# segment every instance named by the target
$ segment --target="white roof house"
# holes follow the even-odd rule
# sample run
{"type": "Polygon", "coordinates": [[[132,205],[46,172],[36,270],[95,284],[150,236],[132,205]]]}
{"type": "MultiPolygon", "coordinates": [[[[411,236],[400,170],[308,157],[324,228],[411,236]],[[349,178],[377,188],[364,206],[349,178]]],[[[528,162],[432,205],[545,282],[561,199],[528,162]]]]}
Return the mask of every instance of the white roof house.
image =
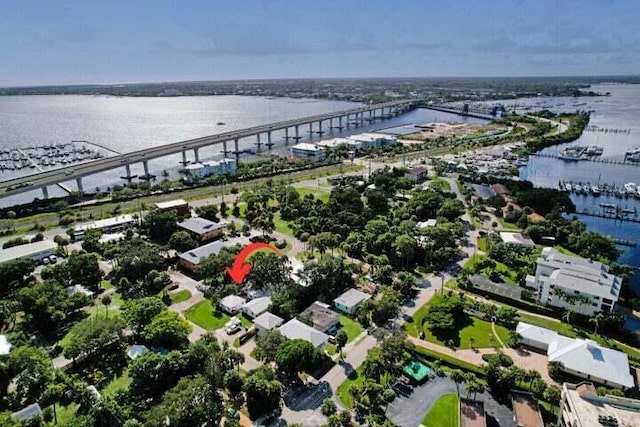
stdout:
{"type": "Polygon", "coordinates": [[[241,310],[243,306],[246,302],[245,298],[235,295],[228,295],[220,300],[219,304],[221,308],[225,311],[229,313],[234,314],[241,310]]]}
{"type": "Polygon", "coordinates": [[[346,291],[337,298],[333,300],[334,304],[337,309],[347,313],[351,313],[361,304],[365,301],[371,298],[371,295],[354,288],[353,288],[346,291]]]}
{"type": "Polygon", "coordinates": [[[183,199],[177,199],[173,200],[161,202],[156,202],[156,207],[161,210],[174,208],[181,207],[188,205],[188,203],[183,199]]]}
{"type": "Polygon", "coordinates": [[[525,323],[519,322],[516,329],[517,333],[521,335],[523,343],[547,352],[549,362],[556,361],[561,362],[564,366],[564,370],[568,373],[610,386],[626,388],[634,387],[634,380],[629,371],[629,364],[627,355],[622,352],[604,347],[588,339],[574,339],[563,336],[553,331],[525,323]]]}
{"type": "Polygon", "coordinates": [[[319,348],[323,347],[328,342],[329,336],[326,334],[294,318],[283,325],[279,328],[280,332],[288,339],[301,339],[310,342],[314,347],[319,348]]]}
{"type": "Polygon", "coordinates": [[[529,238],[520,233],[508,232],[500,232],[500,236],[503,242],[504,243],[530,247],[534,247],[535,243],[529,238]]]}
{"type": "Polygon", "coordinates": [[[242,311],[249,317],[254,318],[258,316],[267,311],[271,303],[271,299],[268,295],[263,297],[259,297],[245,303],[242,307],[242,311]]]}
{"type": "Polygon", "coordinates": [[[255,327],[259,330],[270,330],[278,327],[282,324],[284,320],[278,316],[273,314],[269,312],[264,312],[255,318],[253,322],[255,327]]]}

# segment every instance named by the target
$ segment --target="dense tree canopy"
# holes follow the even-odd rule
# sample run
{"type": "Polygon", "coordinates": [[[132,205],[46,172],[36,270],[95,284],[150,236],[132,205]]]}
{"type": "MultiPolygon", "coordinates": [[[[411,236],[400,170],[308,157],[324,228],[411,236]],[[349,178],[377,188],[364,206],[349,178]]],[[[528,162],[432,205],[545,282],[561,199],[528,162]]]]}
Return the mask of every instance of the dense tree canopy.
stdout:
{"type": "Polygon", "coordinates": [[[64,352],[66,358],[74,359],[82,355],[93,357],[99,356],[108,345],[113,349],[120,350],[120,345],[113,346],[113,342],[117,343],[121,340],[124,323],[119,317],[112,318],[93,317],[84,320],[74,325],[69,332],[69,343],[64,352]]]}

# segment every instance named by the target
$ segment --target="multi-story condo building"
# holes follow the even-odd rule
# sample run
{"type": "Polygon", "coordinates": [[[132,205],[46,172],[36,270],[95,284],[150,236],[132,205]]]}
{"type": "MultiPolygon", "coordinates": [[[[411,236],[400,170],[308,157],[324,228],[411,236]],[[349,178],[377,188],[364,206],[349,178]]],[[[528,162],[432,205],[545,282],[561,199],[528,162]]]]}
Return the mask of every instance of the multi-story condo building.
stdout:
{"type": "Polygon", "coordinates": [[[640,401],[638,400],[615,396],[598,396],[595,387],[589,381],[578,384],[564,383],[560,405],[560,414],[557,427],[640,427],[640,401]]]}
{"type": "Polygon", "coordinates": [[[601,311],[611,312],[618,299],[622,283],[621,278],[609,273],[609,268],[600,262],[563,254],[553,248],[544,248],[541,255],[538,259],[535,276],[527,276],[526,285],[536,290],[537,298],[540,303],[571,310],[589,316],[601,311]]]}

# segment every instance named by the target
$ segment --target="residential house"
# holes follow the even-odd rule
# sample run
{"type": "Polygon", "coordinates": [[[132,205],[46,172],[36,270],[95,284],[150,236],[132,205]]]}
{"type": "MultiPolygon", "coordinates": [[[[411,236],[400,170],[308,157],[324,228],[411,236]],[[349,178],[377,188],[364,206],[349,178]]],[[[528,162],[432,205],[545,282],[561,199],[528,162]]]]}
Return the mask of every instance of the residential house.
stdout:
{"type": "Polygon", "coordinates": [[[271,303],[271,298],[268,296],[256,298],[245,303],[242,307],[242,312],[248,317],[252,319],[258,316],[267,311],[271,303]]]}
{"type": "Polygon", "coordinates": [[[235,295],[229,295],[219,300],[219,305],[222,310],[227,313],[233,315],[241,311],[242,308],[246,302],[245,298],[235,295]]]}
{"type": "Polygon", "coordinates": [[[425,167],[417,167],[417,166],[410,169],[404,174],[404,178],[409,180],[415,184],[420,184],[427,180],[428,176],[428,169],[425,167]]]}
{"type": "Polygon", "coordinates": [[[622,278],[609,273],[609,267],[600,262],[563,254],[551,247],[547,247],[542,250],[541,256],[537,260],[537,265],[535,276],[527,276],[526,285],[537,290],[537,298],[540,303],[567,309],[589,316],[601,311],[612,312],[619,297],[622,284],[622,278]]]}
{"type": "Polygon", "coordinates": [[[508,202],[502,209],[502,216],[505,221],[512,222],[517,221],[521,217],[522,213],[522,208],[518,205],[512,202],[508,202]]]}
{"type": "Polygon", "coordinates": [[[510,244],[520,246],[531,247],[535,247],[535,243],[529,238],[520,233],[508,232],[500,232],[500,236],[502,241],[506,244],[510,244]]]}
{"type": "Polygon", "coordinates": [[[366,301],[371,298],[371,295],[361,291],[357,289],[351,288],[332,301],[336,309],[350,315],[354,314],[358,308],[366,301]]]}
{"type": "Polygon", "coordinates": [[[330,336],[294,318],[283,325],[279,327],[279,331],[288,339],[301,339],[310,342],[316,349],[321,349],[325,346],[329,339],[330,336]]]}
{"type": "Polygon", "coordinates": [[[634,379],[630,372],[628,357],[625,353],[604,347],[588,339],[569,338],[547,329],[525,323],[520,321],[515,330],[521,337],[521,343],[536,349],[546,352],[549,362],[562,362],[563,372],[610,387],[626,389],[634,386],[634,379]]]}
{"type": "Polygon", "coordinates": [[[215,241],[210,243],[180,254],[178,260],[180,265],[188,271],[193,273],[201,260],[213,254],[218,254],[223,247],[225,247],[225,242],[219,241],[215,241]]]}
{"type": "Polygon", "coordinates": [[[199,217],[192,217],[194,218],[189,218],[177,224],[178,228],[188,232],[193,238],[199,242],[205,242],[221,236],[224,232],[225,227],[227,226],[227,222],[223,220],[215,222],[199,217]]]}
{"type": "Polygon", "coordinates": [[[155,203],[156,209],[163,211],[170,210],[174,210],[178,216],[182,216],[186,215],[190,212],[188,203],[182,199],[178,199],[169,201],[155,203]]]}
{"type": "Polygon", "coordinates": [[[337,329],[339,322],[339,314],[332,310],[329,305],[318,301],[316,301],[298,315],[298,319],[320,331],[327,334],[334,335],[337,329]]]}
{"type": "Polygon", "coordinates": [[[38,403],[33,404],[29,405],[22,409],[11,414],[11,418],[15,420],[21,421],[25,421],[42,415],[42,410],[38,403]]]}
{"type": "Polygon", "coordinates": [[[562,389],[560,408],[557,427],[640,427],[640,400],[608,395],[599,396],[593,384],[588,381],[577,384],[564,383],[562,389]]]}
{"type": "Polygon", "coordinates": [[[362,133],[364,134],[353,135],[347,138],[356,143],[350,146],[355,149],[370,149],[381,148],[397,144],[397,137],[391,135],[379,133],[362,133]]]}
{"type": "Polygon", "coordinates": [[[261,335],[265,332],[279,327],[283,324],[283,319],[278,316],[273,314],[269,312],[265,312],[254,318],[253,322],[257,335],[261,335]]]}

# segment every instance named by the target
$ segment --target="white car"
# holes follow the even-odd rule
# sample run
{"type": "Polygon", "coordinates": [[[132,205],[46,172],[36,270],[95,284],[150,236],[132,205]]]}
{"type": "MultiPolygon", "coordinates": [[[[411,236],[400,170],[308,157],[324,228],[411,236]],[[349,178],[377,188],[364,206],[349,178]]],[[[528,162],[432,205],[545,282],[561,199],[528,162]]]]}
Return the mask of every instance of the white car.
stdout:
{"type": "Polygon", "coordinates": [[[53,264],[55,264],[57,261],[58,260],[56,256],[55,255],[51,255],[48,257],[50,262],[53,264]]]}

